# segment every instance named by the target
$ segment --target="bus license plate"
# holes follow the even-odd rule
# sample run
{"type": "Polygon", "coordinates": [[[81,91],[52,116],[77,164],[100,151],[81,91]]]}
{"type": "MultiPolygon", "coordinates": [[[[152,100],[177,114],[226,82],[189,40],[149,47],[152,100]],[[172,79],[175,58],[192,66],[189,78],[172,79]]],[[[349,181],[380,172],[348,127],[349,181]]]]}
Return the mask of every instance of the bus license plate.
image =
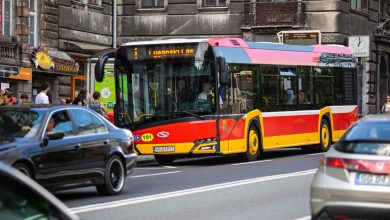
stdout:
{"type": "Polygon", "coordinates": [[[356,174],[355,183],[357,185],[366,185],[383,186],[390,186],[390,176],[386,175],[376,175],[370,174],[358,173],[356,174]]]}
{"type": "Polygon", "coordinates": [[[174,152],[175,151],[175,147],[173,146],[164,146],[162,147],[154,147],[153,149],[154,153],[170,152],[174,152]]]}

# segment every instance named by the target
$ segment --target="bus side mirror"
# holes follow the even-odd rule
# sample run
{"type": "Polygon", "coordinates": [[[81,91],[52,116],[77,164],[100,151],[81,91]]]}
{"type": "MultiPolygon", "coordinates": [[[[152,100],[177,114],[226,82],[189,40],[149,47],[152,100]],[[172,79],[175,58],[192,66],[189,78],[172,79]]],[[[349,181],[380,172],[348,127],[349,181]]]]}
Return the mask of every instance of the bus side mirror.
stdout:
{"type": "Polygon", "coordinates": [[[105,64],[109,58],[115,58],[116,50],[114,49],[109,49],[102,51],[95,55],[93,56],[98,56],[98,59],[95,66],[95,77],[96,81],[101,82],[103,81],[104,77],[104,70],[105,64]]]}
{"type": "Polygon", "coordinates": [[[220,57],[217,57],[218,66],[219,72],[219,83],[222,84],[227,84],[228,82],[228,70],[226,61],[224,57],[218,56],[220,57]]]}

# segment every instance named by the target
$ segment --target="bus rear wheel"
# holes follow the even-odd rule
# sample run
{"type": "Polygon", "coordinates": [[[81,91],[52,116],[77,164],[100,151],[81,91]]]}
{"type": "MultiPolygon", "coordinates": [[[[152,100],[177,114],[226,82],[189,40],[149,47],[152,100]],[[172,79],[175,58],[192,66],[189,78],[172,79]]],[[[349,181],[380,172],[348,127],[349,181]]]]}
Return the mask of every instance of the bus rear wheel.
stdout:
{"type": "Polygon", "coordinates": [[[321,121],[320,130],[320,142],[318,148],[318,149],[320,152],[324,152],[328,150],[331,144],[331,129],[329,123],[326,119],[322,119],[321,121]]]}
{"type": "Polygon", "coordinates": [[[154,155],[155,160],[161,165],[171,165],[173,162],[175,158],[174,156],[170,155],[154,155]]]}
{"type": "Polygon", "coordinates": [[[255,161],[259,158],[260,152],[260,147],[261,149],[260,142],[259,133],[257,129],[254,125],[251,125],[249,129],[248,135],[247,138],[247,147],[246,152],[244,155],[244,160],[247,161],[255,161]]]}

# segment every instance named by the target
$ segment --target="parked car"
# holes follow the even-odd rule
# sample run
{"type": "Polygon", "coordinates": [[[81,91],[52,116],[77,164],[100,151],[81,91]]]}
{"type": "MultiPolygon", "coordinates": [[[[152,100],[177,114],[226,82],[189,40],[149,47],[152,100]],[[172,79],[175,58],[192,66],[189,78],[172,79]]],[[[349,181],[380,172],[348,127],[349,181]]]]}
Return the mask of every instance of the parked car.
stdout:
{"type": "Polygon", "coordinates": [[[0,107],[0,160],[14,167],[32,178],[49,190],[55,190],[94,185],[100,194],[111,195],[120,193],[124,186],[126,176],[131,173],[136,163],[137,156],[134,152],[133,137],[131,131],[118,128],[95,112],[85,107],[68,105],[54,106],[42,106],[28,105],[24,106],[0,107]]]}
{"type": "Polygon", "coordinates": [[[70,212],[66,206],[42,187],[30,178],[17,171],[13,168],[0,162],[0,219],[51,219],[74,220],[80,219],[77,216],[70,212]]]}
{"type": "Polygon", "coordinates": [[[312,219],[390,219],[390,114],[384,114],[380,115],[373,115],[367,116],[359,121],[347,130],[343,137],[327,152],[321,160],[320,166],[313,180],[311,187],[311,199],[310,199],[312,219]]]}

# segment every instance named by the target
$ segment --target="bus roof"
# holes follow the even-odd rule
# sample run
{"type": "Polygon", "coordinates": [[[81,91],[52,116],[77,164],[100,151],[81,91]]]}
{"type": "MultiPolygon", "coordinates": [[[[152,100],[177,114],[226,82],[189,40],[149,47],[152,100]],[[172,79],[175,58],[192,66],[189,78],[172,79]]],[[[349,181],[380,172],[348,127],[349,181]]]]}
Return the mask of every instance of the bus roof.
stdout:
{"type": "Polygon", "coordinates": [[[300,45],[291,45],[279,43],[263,42],[253,42],[245,41],[240,38],[235,38],[219,37],[221,38],[197,39],[172,39],[145,41],[130,42],[122,45],[123,46],[154,45],[174,44],[197,43],[206,42],[212,46],[217,56],[222,56],[226,58],[227,63],[246,64],[260,64],[283,65],[323,66],[336,67],[355,67],[355,61],[352,54],[352,50],[348,47],[340,45],[310,45],[306,46],[300,45]]]}
{"type": "Polygon", "coordinates": [[[209,40],[207,39],[163,39],[165,40],[160,40],[142,41],[129,42],[121,45],[124,46],[131,46],[148,45],[156,45],[171,44],[190,43],[197,43],[206,42],[209,40]]]}

